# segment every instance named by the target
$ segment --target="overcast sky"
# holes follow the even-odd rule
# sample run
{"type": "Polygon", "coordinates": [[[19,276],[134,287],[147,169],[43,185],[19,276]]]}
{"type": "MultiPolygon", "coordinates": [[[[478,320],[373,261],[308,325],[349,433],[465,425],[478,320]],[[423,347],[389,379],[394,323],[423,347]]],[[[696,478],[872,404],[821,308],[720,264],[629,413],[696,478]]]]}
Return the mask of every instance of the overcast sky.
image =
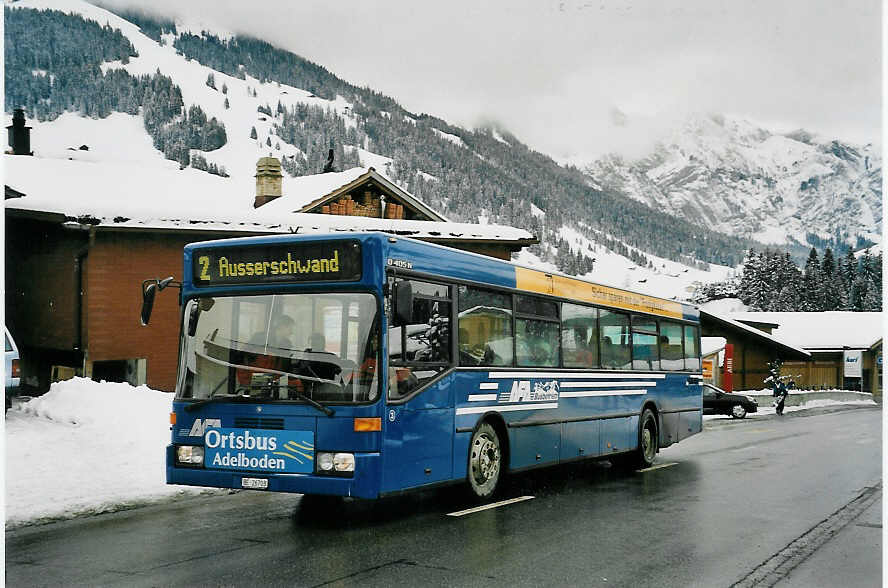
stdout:
{"type": "MultiPolygon", "coordinates": [[[[847,141],[881,143],[881,2],[877,0],[655,0],[646,1],[498,0],[427,2],[415,0],[355,1],[315,0],[250,2],[222,0],[183,3],[179,0],[152,0],[152,10],[230,31],[259,37],[316,62],[347,81],[371,87],[394,98],[411,112],[427,112],[468,128],[489,121],[499,123],[534,148],[560,158],[588,159],[610,150],[633,151],[691,112],[713,112],[740,116],[779,132],[801,127],[847,141]],[[614,125],[616,111],[626,114],[628,126],[614,125]]],[[[129,0],[105,0],[108,4],[138,6],[146,4],[129,0]]]]}

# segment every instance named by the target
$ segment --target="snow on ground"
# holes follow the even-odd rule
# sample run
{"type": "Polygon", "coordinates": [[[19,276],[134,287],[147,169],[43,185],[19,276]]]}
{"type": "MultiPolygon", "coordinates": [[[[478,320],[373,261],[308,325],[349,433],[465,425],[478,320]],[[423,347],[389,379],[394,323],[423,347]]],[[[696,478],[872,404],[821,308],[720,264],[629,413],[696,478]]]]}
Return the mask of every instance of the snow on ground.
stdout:
{"type": "MultiPolygon", "coordinates": [[[[6,527],[11,528],[23,525],[113,511],[213,490],[165,484],[165,448],[170,440],[169,423],[172,395],[148,388],[77,378],[63,382],[55,383],[47,394],[15,406],[6,413],[5,430],[6,462],[6,527]]],[[[832,405],[855,404],[873,405],[873,401],[847,402],[816,400],[799,407],[787,407],[787,412],[832,405]]],[[[774,413],[769,398],[759,397],[760,410],[748,418],[774,413]]],[[[763,391],[747,391],[760,396],[763,391]]]]}
{"type": "Polygon", "coordinates": [[[69,518],[77,515],[107,512],[182,495],[199,493],[205,489],[165,485],[165,449],[170,439],[169,423],[172,395],[147,388],[115,383],[99,383],[83,378],[53,384],[46,394],[14,407],[7,412],[5,422],[6,478],[5,512],[7,528],[48,519],[69,518]]]}
{"type": "Polygon", "coordinates": [[[440,138],[448,141],[460,147],[467,147],[463,140],[459,136],[443,132],[433,127],[433,132],[440,138]]]}

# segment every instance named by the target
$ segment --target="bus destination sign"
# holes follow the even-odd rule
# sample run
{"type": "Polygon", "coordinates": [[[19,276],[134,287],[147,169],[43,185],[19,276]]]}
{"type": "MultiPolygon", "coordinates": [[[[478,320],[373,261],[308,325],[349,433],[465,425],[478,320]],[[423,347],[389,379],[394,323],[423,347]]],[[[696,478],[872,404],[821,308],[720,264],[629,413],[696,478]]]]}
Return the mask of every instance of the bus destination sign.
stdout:
{"type": "Polygon", "coordinates": [[[197,286],[236,284],[250,284],[343,281],[355,281],[361,279],[362,269],[361,248],[358,241],[322,241],[306,243],[289,243],[239,247],[220,247],[195,250],[192,257],[193,283],[197,286]]]}

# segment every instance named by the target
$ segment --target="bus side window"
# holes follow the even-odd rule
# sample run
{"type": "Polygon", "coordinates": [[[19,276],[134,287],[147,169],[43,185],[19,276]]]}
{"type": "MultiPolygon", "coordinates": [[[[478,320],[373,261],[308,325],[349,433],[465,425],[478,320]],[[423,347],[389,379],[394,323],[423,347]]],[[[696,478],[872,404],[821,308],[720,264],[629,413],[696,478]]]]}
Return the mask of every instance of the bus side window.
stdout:
{"type": "Polygon", "coordinates": [[[515,297],[516,365],[524,367],[556,367],[560,364],[559,309],[559,305],[552,301],[530,296],[519,295],[515,297]]]}
{"type": "Polygon", "coordinates": [[[598,367],[598,356],[599,340],[597,319],[598,315],[598,309],[565,303],[562,306],[562,329],[561,334],[564,362],[564,367],[585,368],[598,367]]]}
{"type": "Polygon", "coordinates": [[[700,369],[700,362],[697,332],[697,327],[693,326],[684,326],[684,347],[685,369],[692,370],[696,370],[700,369]]]}
{"type": "Polygon", "coordinates": [[[681,325],[666,321],[661,321],[660,326],[660,347],[661,369],[666,370],[684,370],[684,362],[682,342],[682,336],[683,330],[681,325]]]}
{"type": "Polygon", "coordinates": [[[511,296],[500,292],[464,286],[459,286],[459,307],[458,322],[460,365],[467,366],[511,366],[513,362],[512,311],[511,296]]]}
{"type": "Polygon", "coordinates": [[[601,309],[599,317],[599,333],[601,345],[601,364],[602,368],[619,369],[629,369],[631,365],[629,316],[625,313],[601,309]]]}
{"type": "Polygon", "coordinates": [[[391,366],[389,376],[389,397],[393,399],[403,398],[435,377],[449,366],[451,361],[451,332],[450,325],[451,315],[450,286],[411,280],[413,294],[412,323],[395,326],[389,329],[389,354],[391,366]]]}
{"type": "Polygon", "coordinates": [[[632,326],[633,361],[632,365],[633,369],[646,370],[658,370],[660,366],[658,346],[658,337],[657,322],[647,317],[633,315],[632,326]]]}

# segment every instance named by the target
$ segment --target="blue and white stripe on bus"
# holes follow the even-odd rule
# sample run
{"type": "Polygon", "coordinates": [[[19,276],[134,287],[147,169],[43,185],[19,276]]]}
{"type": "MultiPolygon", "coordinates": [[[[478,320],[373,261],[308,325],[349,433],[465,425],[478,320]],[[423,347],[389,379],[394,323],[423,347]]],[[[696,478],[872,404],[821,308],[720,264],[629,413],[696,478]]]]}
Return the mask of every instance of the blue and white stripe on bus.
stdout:
{"type": "MultiPolygon", "coordinates": [[[[503,412],[522,410],[558,409],[560,398],[604,397],[646,395],[648,388],[658,386],[656,381],[665,379],[665,374],[638,373],[625,374],[620,373],[535,372],[490,372],[487,379],[513,379],[511,389],[503,390],[498,393],[470,393],[467,398],[468,402],[499,402],[482,406],[456,408],[456,415],[476,414],[488,411],[503,412]],[[520,378],[529,386],[531,379],[548,379],[544,395],[541,399],[528,400],[524,398],[516,399],[513,394],[520,378]],[[525,402],[516,403],[517,399],[525,402]]],[[[499,386],[496,382],[481,382],[478,391],[498,390],[499,386]]]]}

